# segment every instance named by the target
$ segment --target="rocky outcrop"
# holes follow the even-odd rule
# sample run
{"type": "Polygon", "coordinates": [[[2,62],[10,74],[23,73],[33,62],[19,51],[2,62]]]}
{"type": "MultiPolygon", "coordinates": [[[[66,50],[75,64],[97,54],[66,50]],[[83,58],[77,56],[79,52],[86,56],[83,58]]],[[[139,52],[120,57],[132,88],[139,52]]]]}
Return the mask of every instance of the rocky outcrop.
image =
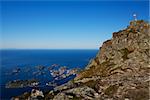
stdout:
{"type": "Polygon", "coordinates": [[[150,68],[150,53],[149,55],[150,49],[150,40],[149,42],[150,36],[150,24],[142,20],[137,20],[139,21],[131,21],[129,26],[125,29],[118,32],[114,32],[112,37],[111,39],[104,42],[98,53],[94,59],[90,61],[86,68],[83,71],[79,72],[77,76],[71,81],[63,85],[57,87],[53,90],[48,93],[45,97],[46,100],[149,100],[149,87],[150,77],[149,79],[150,73],[149,74],[150,68]]]}
{"type": "MultiPolygon", "coordinates": [[[[70,94],[72,94],[74,98],[78,97],[79,100],[81,99],[106,100],[125,100],[123,99],[130,100],[148,100],[149,98],[149,81],[150,83],[149,75],[150,67],[149,62],[150,56],[149,52],[150,48],[150,41],[149,43],[150,35],[150,31],[149,29],[150,27],[148,23],[142,20],[137,20],[139,21],[134,21],[130,22],[130,25],[125,29],[118,32],[114,32],[113,35],[112,39],[105,41],[99,51],[95,58],[91,60],[87,67],[77,75],[77,77],[73,80],[74,84],[78,84],[79,85],[74,88],[70,88],[63,90],[61,90],[61,93],[66,96],[70,94]],[[84,88],[86,87],[87,89],[84,88]],[[86,91],[89,90],[88,92],[86,91]],[[87,93],[92,93],[90,94],[87,93]]],[[[56,97],[58,96],[57,94],[56,97]]]]}
{"type": "Polygon", "coordinates": [[[32,100],[33,98],[33,100],[39,98],[39,99],[43,99],[44,97],[43,92],[39,90],[33,89],[32,89],[30,98],[28,98],[32,100]]]}
{"type": "Polygon", "coordinates": [[[59,93],[55,96],[53,100],[64,100],[75,99],[76,98],[78,100],[78,99],[82,99],[83,98],[87,100],[91,100],[97,96],[99,95],[95,92],[95,90],[91,88],[90,88],[87,86],[81,86],[71,89],[69,89],[60,93],[59,93]],[[61,97],[62,96],[64,97],[61,97]]]}
{"type": "Polygon", "coordinates": [[[139,21],[134,21],[130,23],[130,26],[129,26],[125,29],[118,32],[113,33],[113,36],[111,40],[109,40],[105,41],[100,49],[100,50],[96,57],[91,62],[84,71],[79,74],[76,78],[76,80],[81,79],[82,79],[82,77],[90,77],[98,75],[99,76],[109,76],[114,73],[114,74],[117,73],[116,70],[118,70],[118,75],[126,72],[126,73],[131,71],[131,72],[136,74],[140,69],[144,68],[148,68],[149,63],[149,45],[150,47],[149,38],[150,34],[149,29],[149,24],[141,20],[139,21]],[[86,73],[90,72],[90,76],[89,74],[86,73]],[[134,22],[134,26],[133,24],[134,22]],[[93,74],[92,72],[93,70],[93,74]]]}

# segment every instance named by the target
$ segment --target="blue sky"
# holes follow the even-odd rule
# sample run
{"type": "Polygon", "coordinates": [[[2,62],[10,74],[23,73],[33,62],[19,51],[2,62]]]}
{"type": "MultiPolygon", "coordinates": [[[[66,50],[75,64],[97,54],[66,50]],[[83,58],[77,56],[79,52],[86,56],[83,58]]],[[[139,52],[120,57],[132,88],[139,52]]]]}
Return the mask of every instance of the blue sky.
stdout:
{"type": "Polygon", "coordinates": [[[0,48],[5,49],[98,49],[103,42],[108,39],[112,38],[112,33],[120,30],[126,27],[133,18],[133,13],[137,13],[139,19],[149,20],[148,14],[149,6],[148,1],[133,0],[131,1],[73,1],[37,1],[32,1],[5,1],[1,2],[1,28],[2,32],[1,37],[1,43],[0,48]]]}

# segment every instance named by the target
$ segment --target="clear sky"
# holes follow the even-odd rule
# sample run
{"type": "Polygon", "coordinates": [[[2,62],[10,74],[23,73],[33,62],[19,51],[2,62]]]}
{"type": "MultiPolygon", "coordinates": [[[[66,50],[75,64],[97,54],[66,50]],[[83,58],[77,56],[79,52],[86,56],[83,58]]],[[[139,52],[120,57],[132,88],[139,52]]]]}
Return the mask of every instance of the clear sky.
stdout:
{"type": "Polygon", "coordinates": [[[40,1],[32,0],[34,1],[29,1],[22,0],[21,2],[17,1],[6,1],[0,2],[1,4],[0,9],[1,7],[1,43],[0,48],[5,49],[17,49],[15,48],[22,49],[98,49],[103,42],[108,39],[112,38],[112,33],[121,29],[125,28],[129,23],[129,21],[133,20],[132,13],[137,13],[139,19],[149,20],[149,2],[144,0],[132,0],[126,1],[128,0],[116,1],[93,1],[87,0],[79,1],[40,1]]]}

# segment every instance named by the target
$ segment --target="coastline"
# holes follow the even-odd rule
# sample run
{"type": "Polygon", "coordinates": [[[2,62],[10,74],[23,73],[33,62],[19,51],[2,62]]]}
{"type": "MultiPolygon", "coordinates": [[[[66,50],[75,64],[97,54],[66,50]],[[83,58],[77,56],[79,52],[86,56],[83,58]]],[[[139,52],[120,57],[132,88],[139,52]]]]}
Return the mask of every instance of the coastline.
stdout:
{"type": "MultiPolygon", "coordinates": [[[[7,97],[7,93],[8,91],[10,95],[12,91],[17,91],[14,89],[9,89],[5,90],[5,83],[12,80],[12,81],[18,79],[31,79],[33,73],[35,69],[36,73],[37,67],[35,66],[41,65],[45,66],[46,69],[43,70],[47,72],[46,76],[36,76],[39,77],[41,81],[42,80],[46,80],[45,79],[50,81],[52,79],[49,72],[48,71],[48,67],[49,67],[54,64],[58,64],[61,66],[66,66],[70,68],[68,69],[77,68],[75,67],[83,68],[83,66],[85,66],[89,59],[93,58],[94,56],[97,52],[97,50],[62,50],[64,51],[59,50],[55,51],[56,50],[12,50],[14,51],[8,50],[6,53],[4,49],[4,51],[0,53],[2,53],[2,64],[1,69],[2,67],[1,73],[2,75],[1,80],[2,82],[5,78],[6,77],[8,79],[1,83],[3,83],[3,87],[1,87],[3,93],[1,95],[4,99],[6,94],[7,97]],[[16,70],[16,68],[21,68],[21,72],[15,74],[16,70]],[[28,69],[32,70],[30,71],[31,75],[29,74],[27,74],[28,69]],[[14,75],[11,75],[12,71],[13,71],[14,75]],[[80,57],[80,58],[77,57],[81,56],[80,57]],[[71,58],[73,57],[74,59],[71,58]],[[26,71],[26,75],[25,73],[26,71]],[[65,55],[67,56],[64,56],[65,55]],[[33,63],[30,63],[31,62],[33,63]]],[[[26,91],[30,91],[32,90],[31,88],[25,89],[27,88],[22,88],[18,89],[17,88],[18,92],[13,92],[11,97],[14,96],[20,95],[26,91]]],[[[59,82],[59,84],[62,84],[73,78],[70,77],[67,81],[67,78],[63,83],[59,82]]],[[[45,90],[47,88],[51,89],[54,87],[51,87],[45,86],[45,90]]],[[[41,90],[44,91],[44,88],[41,90]]],[[[46,82],[45,83],[46,85],[46,82]]]]}

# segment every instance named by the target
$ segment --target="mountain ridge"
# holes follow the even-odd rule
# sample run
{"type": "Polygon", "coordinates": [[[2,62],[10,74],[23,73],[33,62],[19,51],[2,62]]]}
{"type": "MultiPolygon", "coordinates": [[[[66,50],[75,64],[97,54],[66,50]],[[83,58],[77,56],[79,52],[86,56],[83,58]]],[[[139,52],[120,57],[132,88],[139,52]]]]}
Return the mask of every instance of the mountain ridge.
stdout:
{"type": "MultiPolygon", "coordinates": [[[[150,60],[149,62],[150,56],[150,43],[149,39],[150,35],[150,27],[149,23],[144,21],[145,20],[138,20],[136,21],[131,21],[129,26],[126,28],[117,32],[114,32],[112,38],[104,42],[100,48],[100,49],[95,58],[91,60],[85,69],[78,73],[76,77],[72,80],[67,83],[60,86],[55,87],[54,90],[51,91],[45,95],[44,99],[47,100],[146,100],[150,99],[149,96],[149,86],[150,78],[149,80],[150,72],[150,60]]],[[[26,97],[28,98],[32,100],[31,96],[26,97]]]]}
{"type": "Polygon", "coordinates": [[[78,86],[72,86],[69,84],[67,90],[67,86],[64,90],[64,86],[61,86],[55,90],[59,90],[63,91],[54,96],[54,100],[59,100],[61,99],[59,98],[64,98],[60,100],[66,100],[70,98],[69,97],[68,93],[72,94],[73,98],[77,98],[76,100],[86,99],[89,100],[148,100],[149,98],[149,89],[148,91],[149,83],[149,69],[150,71],[149,58],[150,58],[149,51],[150,44],[149,39],[150,35],[149,24],[143,20],[139,20],[135,21],[131,21],[129,26],[125,29],[113,33],[113,35],[111,39],[104,42],[98,53],[94,59],[90,61],[86,68],[78,74],[76,78],[74,79],[72,84],[76,84],[78,86]]]}

